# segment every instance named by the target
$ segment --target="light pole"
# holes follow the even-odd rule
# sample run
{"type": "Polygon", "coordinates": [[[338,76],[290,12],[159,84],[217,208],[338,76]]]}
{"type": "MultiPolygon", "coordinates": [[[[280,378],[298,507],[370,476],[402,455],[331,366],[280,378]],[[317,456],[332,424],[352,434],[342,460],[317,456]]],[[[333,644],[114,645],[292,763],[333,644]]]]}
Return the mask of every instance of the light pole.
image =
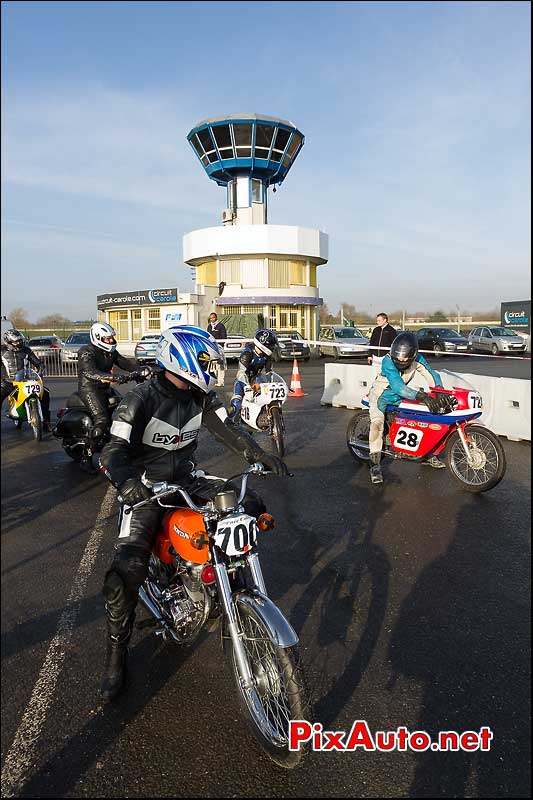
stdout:
{"type": "Polygon", "coordinates": [[[460,333],[460,309],[459,305],[456,304],[457,314],[457,332],[460,333]]]}

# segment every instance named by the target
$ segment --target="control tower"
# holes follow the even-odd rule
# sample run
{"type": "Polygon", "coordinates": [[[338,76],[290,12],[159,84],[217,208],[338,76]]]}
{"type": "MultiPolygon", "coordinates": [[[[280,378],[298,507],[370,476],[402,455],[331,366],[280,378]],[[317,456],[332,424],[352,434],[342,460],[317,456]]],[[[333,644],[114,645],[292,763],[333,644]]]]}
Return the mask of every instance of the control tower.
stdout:
{"type": "Polygon", "coordinates": [[[317,286],[317,266],[328,261],[328,237],[324,232],[307,228],[268,224],[268,188],[282,184],[304,143],[304,134],[291,122],[258,114],[236,114],[208,119],[194,126],[187,138],[209,178],[227,190],[227,201],[222,213],[222,225],[185,234],[183,242],[185,262],[196,268],[197,294],[205,296],[205,317],[214,310],[221,316],[225,314],[257,313],[264,316],[264,324],[277,330],[297,330],[307,338],[316,338],[318,323],[317,306],[322,303],[317,286]]]}

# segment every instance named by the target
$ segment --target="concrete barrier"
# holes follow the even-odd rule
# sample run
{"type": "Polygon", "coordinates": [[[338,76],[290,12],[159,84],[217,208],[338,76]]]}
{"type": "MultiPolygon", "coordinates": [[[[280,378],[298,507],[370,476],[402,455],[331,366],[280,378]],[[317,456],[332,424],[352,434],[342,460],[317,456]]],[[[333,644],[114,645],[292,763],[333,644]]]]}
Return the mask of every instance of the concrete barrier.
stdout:
{"type": "MultiPolygon", "coordinates": [[[[439,372],[445,388],[451,389],[455,386],[465,385],[465,381],[479,391],[483,399],[483,413],[478,420],[498,435],[505,436],[512,441],[531,440],[531,382],[526,380],[485,376],[470,374],[452,374],[444,370],[439,372]]],[[[320,404],[337,407],[360,408],[362,399],[368,392],[379,370],[376,366],[330,363],[325,365],[325,385],[320,404]]],[[[415,388],[428,389],[427,383],[415,380],[409,385],[415,388]]]]}

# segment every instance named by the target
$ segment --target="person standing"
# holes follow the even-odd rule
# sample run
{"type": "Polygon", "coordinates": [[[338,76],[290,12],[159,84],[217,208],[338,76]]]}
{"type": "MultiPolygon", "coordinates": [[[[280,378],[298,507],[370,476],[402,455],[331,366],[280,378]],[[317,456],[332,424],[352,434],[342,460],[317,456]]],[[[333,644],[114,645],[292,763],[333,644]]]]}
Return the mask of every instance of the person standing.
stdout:
{"type": "Polygon", "coordinates": [[[371,349],[371,353],[368,357],[368,364],[372,365],[375,356],[381,358],[386,355],[397,335],[396,330],[388,323],[388,315],[385,313],[379,313],[376,317],[376,326],[372,332],[370,340],[371,349]]]}
{"type": "MultiPolygon", "coordinates": [[[[218,321],[218,315],[213,311],[209,316],[207,331],[217,340],[223,340],[227,339],[227,332],[224,324],[218,321]]],[[[224,381],[225,371],[223,367],[219,365],[216,386],[224,386],[224,381]]]]}

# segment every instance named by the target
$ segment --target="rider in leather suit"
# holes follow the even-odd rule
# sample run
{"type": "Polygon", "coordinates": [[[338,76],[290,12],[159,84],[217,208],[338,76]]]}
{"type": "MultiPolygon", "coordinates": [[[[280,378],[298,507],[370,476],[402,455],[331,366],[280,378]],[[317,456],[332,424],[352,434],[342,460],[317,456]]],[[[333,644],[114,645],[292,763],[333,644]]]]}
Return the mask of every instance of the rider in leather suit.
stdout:
{"type": "MultiPolygon", "coordinates": [[[[223,350],[209,333],[199,328],[183,325],[164,330],[158,345],[156,362],[161,369],[147,382],[135,388],[124,397],[114,414],[110,442],[105,445],[100,458],[101,469],[117,488],[124,504],[131,506],[152,496],[146,484],[164,480],[181,484],[197,501],[205,501],[219,491],[220,482],[209,480],[196,470],[194,454],[201,425],[205,426],[218,440],[251,463],[259,461],[278,474],[287,474],[286,467],[277,457],[264,453],[249,435],[226,424],[227,413],[213,390],[219,366],[226,366],[223,350]]],[[[124,687],[127,646],[131,635],[139,589],[146,577],[151,549],[166,509],[150,504],[121,517],[120,533],[113,560],[104,582],[103,592],[106,603],[108,642],[107,659],[101,692],[104,702],[112,701],[124,687]]],[[[248,513],[256,515],[266,510],[260,498],[249,491],[243,501],[248,513]]]]}
{"type": "Polygon", "coordinates": [[[239,421],[245,387],[250,385],[254,378],[262,371],[269,372],[272,368],[272,358],[274,350],[278,348],[278,341],[275,333],[267,329],[259,329],[256,333],[253,342],[246,344],[241,353],[239,360],[233,395],[230,402],[231,408],[228,418],[230,422],[235,423],[239,421]]]}
{"type": "MultiPolygon", "coordinates": [[[[42,363],[33,352],[29,346],[25,345],[24,337],[22,333],[16,329],[9,329],[4,335],[4,343],[1,347],[1,405],[14,388],[13,381],[17,373],[24,368],[25,361],[38,372],[42,371],[43,367],[42,363]]],[[[41,407],[43,415],[43,427],[46,432],[50,429],[50,391],[45,387],[41,401],[41,407]]]]}
{"type": "Polygon", "coordinates": [[[95,323],[91,326],[90,335],[91,343],[80,348],[78,352],[78,394],[86,406],[93,420],[94,424],[91,434],[95,439],[101,438],[108,430],[111,423],[109,407],[109,398],[111,383],[123,383],[127,378],[113,375],[111,371],[115,365],[124,370],[128,371],[135,370],[139,365],[137,360],[124,357],[116,349],[115,330],[106,323],[95,323]]]}

